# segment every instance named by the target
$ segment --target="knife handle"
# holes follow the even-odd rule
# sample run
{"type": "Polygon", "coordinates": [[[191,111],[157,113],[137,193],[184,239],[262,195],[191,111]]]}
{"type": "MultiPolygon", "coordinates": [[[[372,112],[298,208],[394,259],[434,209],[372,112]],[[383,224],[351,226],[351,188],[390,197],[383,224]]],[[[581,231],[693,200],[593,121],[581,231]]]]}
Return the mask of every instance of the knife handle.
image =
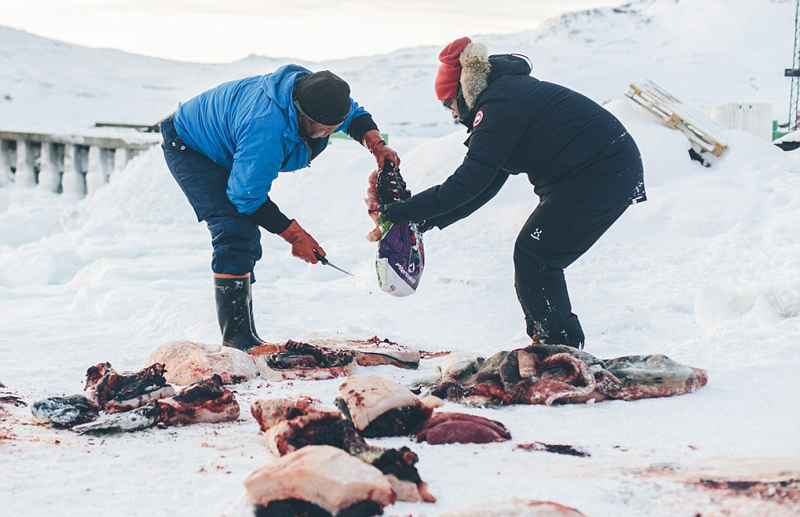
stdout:
{"type": "Polygon", "coordinates": [[[318,260],[320,262],[324,265],[326,265],[328,264],[328,260],[326,258],[319,254],[317,250],[315,249],[313,249],[314,254],[315,256],[318,260]]]}

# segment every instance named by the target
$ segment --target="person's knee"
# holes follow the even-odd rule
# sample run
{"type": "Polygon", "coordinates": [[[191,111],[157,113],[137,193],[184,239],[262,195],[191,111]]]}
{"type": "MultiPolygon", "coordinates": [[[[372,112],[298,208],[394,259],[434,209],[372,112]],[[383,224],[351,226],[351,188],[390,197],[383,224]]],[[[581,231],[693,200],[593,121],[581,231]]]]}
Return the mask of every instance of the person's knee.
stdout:
{"type": "Polygon", "coordinates": [[[523,266],[527,269],[531,269],[544,270],[548,265],[548,257],[540,248],[530,243],[530,237],[519,236],[515,243],[513,255],[514,265],[518,268],[523,266]]]}
{"type": "Polygon", "coordinates": [[[232,268],[246,273],[251,271],[255,263],[261,257],[260,232],[257,225],[245,216],[227,216],[206,220],[212,236],[212,244],[214,251],[214,262],[215,272],[226,273],[228,269],[232,268]],[[226,271],[215,271],[221,269],[226,271]]]}
{"type": "Polygon", "coordinates": [[[212,217],[206,220],[209,230],[212,235],[212,241],[214,246],[221,245],[235,245],[238,247],[247,247],[254,241],[258,239],[259,233],[257,224],[245,216],[239,214],[216,217],[212,217]]]}

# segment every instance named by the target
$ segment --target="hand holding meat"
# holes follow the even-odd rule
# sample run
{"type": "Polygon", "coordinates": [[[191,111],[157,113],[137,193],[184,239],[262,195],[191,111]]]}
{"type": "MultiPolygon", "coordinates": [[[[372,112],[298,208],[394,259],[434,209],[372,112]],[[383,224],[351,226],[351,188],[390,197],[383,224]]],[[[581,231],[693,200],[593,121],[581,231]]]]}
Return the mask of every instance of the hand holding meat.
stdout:
{"type": "Polygon", "coordinates": [[[379,167],[383,168],[387,159],[395,165],[400,165],[400,159],[398,155],[393,149],[388,146],[381,136],[379,130],[372,130],[365,133],[362,139],[363,145],[372,153],[376,160],[379,167]]]}
{"type": "Polygon", "coordinates": [[[396,202],[385,205],[380,205],[379,211],[382,218],[393,223],[403,223],[411,220],[411,218],[408,214],[405,204],[402,202],[396,202]]]}
{"type": "Polygon", "coordinates": [[[387,228],[385,224],[382,228],[382,223],[389,222],[396,223],[410,220],[404,212],[400,214],[401,206],[397,202],[410,198],[411,194],[397,167],[390,163],[386,166],[372,172],[368,179],[367,197],[365,199],[370,217],[377,226],[368,234],[367,239],[372,242],[378,242],[387,228]],[[391,204],[398,204],[397,208],[393,208],[395,220],[386,216],[387,207],[391,204]],[[405,219],[401,215],[406,215],[405,219]]]}
{"type": "Polygon", "coordinates": [[[292,246],[292,255],[312,264],[316,264],[318,261],[316,253],[325,258],[326,253],[313,237],[309,234],[298,224],[296,220],[292,220],[288,228],[279,235],[292,246]]]}

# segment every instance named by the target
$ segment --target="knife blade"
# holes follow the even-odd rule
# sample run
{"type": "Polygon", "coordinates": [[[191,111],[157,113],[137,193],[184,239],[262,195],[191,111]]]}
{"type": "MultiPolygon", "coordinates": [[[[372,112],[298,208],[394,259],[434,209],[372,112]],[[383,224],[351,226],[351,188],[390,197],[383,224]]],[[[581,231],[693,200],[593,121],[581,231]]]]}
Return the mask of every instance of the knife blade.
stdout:
{"type": "Polygon", "coordinates": [[[333,264],[328,260],[324,257],[320,255],[316,249],[313,249],[314,253],[319,262],[323,264],[331,267],[337,270],[350,276],[355,276],[350,273],[344,270],[333,264]]]}

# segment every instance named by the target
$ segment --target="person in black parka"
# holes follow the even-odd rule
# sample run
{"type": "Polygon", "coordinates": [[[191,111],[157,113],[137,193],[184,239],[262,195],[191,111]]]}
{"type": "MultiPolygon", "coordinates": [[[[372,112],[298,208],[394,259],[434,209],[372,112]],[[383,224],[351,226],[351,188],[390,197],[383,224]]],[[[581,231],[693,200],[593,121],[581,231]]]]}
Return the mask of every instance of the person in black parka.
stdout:
{"type": "Polygon", "coordinates": [[[461,166],[444,182],[402,201],[381,207],[382,218],[396,223],[411,221],[420,223],[423,231],[436,227],[442,229],[471,214],[495,196],[511,174],[526,173],[539,199],[538,205],[523,226],[514,246],[515,288],[524,313],[527,334],[536,342],[546,344],[563,344],[583,349],[585,336],[577,316],[573,313],[563,271],[588,250],[630,205],[646,200],[641,155],[633,139],[618,119],[592,100],[568,88],[532,77],[529,61],[517,55],[488,55],[484,45],[462,37],[448,45],[441,53],[435,88],[437,96],[459,121],[468,127],[467,154],[461,166]]]}

